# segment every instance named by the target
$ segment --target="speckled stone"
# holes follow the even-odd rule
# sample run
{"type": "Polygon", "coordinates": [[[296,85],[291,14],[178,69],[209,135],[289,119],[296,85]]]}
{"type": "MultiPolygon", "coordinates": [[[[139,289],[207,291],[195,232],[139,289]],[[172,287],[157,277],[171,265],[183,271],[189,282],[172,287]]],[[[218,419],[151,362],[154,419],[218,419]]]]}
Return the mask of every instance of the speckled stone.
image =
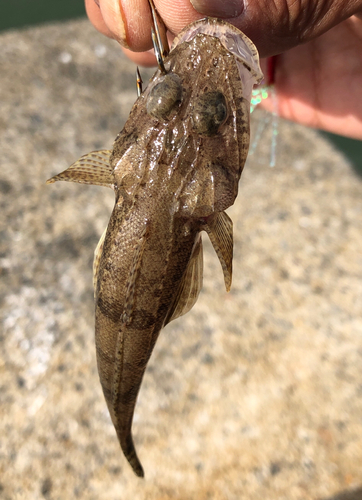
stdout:
{"type": "MultiPolygon", "coordinates": [[[[362,500],[362,181],[343,157],[314,131],[280,120],[276,167],[269,168],[270,130],[264,133],[242,176],[238,200],[229,212],[235,224],[234,278],[231,292],[226,295],[220,266],[205,234],[205,276],[203,292],[192,312],[172,323],[162,332],[146,374],[135,413],[134,432],[137,449],[146,473],[145,481],[136,478],[122,455],[101,392],[95,362],[92,275],[93,250],[108,220],[113,202],[112,190],[66,183],[47,186],[44,181],[92,149],[109,148],[123,124],[136,97],[135,67],[122,56],[118,45],[97,33],[86,20],[1,34],[0,61],[0,189],[1,193],[0,230],[0,349],[0,499],[179,500],[362,500]]],[[[262,113],[254,117],[253,128],[265,118],[262,113]]]]}

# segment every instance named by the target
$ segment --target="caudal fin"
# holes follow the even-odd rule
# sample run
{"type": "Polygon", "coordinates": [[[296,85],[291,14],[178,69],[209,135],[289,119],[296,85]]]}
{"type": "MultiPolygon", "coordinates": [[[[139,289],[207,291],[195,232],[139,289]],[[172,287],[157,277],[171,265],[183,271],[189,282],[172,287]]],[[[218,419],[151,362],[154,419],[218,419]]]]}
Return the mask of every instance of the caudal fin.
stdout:
{"type": "Polygon", "coordinates": [[[139,477],[144,477],[144,471],[140,461],[138,458],[134,445],[131,433],[130,433],[125,437],[119,435],[119,439],[123,453],[131,466],[135,474],[139,477]]]}

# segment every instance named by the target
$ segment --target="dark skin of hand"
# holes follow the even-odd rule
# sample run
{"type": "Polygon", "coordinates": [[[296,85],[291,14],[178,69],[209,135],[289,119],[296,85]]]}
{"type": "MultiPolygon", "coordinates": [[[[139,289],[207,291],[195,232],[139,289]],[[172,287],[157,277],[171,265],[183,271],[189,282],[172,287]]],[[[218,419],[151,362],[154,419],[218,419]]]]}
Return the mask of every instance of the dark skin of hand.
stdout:
{"type": "MultiPolygon", "coordinates": [[[[246,8],[241,0],[219,0],[219,7],[207,0],[159,0],[154,0],[155,6],[166,25],[172,38],[184,27],[191,22],[206,16],[223,17],[243,31],[256,45],[262,59],[277,54],[275,83],[278,100],[278,112],[280,116],[303,124],[362,140],[362,0],[248,0],[246,8]],[[219,12],[220,5],[228,4],[234,9],[232,18],[219,12]]],[[[148,0],[96,0],[85,0],[88,16],[96,28],[107,36],[117,39],[123,46],[127,55],[138,64],[148,66],[155,64],[154,55],[149,50],[152,46],[150,34],[151,20],[148,0]]],[[[267,100],[263,104],[266,109],[272,109],[272,103],[267,100]]],[[[265,75],[265,61],[261,60],[265,75]]]]}

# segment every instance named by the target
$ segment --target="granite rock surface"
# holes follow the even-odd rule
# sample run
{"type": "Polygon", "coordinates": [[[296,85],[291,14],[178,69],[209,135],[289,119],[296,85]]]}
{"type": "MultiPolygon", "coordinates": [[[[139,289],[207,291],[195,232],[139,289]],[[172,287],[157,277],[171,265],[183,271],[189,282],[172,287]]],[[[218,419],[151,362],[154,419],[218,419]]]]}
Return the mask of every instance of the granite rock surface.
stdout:
{"type": "MultiPolygon", "coordinates": [[[[148,367],[136,409],[134,425],[135,442],[146,473],[144,481],[135,477],[122,454],[101,393],[95,361],[92,274],[93,251],[112,210],[113,193],[108,189],[64,183],[45,185],[46,180],[92,149],[110,148],[136,97],[134,66],[122,56],[118,45],[98,34],[86,20],[1,34],[0,69],[0,275],[0,498],[6,500],[60,499],[199,500],[362,500],[362,181],[339,152],[312,130],[279,120],[277,166],[269,168],[271,136],[267,128],[245,167],[236,204],[228,211],[234,222],[235,240],[233,285],[230,294],[225,293],[221,268],[205,234],[204,288],[192,312],[168,325],[161,334],[148,367]]],[[[253,129],[266,118],[256,113],[253,129]]]]}

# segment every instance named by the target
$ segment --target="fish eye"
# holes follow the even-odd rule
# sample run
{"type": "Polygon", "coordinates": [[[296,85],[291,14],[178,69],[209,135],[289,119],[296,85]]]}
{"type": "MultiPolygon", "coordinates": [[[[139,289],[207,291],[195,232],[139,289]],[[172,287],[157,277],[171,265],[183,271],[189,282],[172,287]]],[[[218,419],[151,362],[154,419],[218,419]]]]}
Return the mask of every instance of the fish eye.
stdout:
{"type": "Polygon", "coordinates": [[[206,92],[198,98],[194,105],[191,116],[194,131],[202,135],[211,136],[216,134],[219,128],[225,121],[227,117],[227,106],[225,96],[220,92],[216,92],[206,92]]]}
{"type": "Polygon", "coordinates": [[[175,73],[169,73],[160,78],[160,81],[151,89],[147,99],[146,109],[148,114],[159,120],[166,120],[175,105],[181,101],[182,93],[182,86],[180,78],[175,73]]]}

